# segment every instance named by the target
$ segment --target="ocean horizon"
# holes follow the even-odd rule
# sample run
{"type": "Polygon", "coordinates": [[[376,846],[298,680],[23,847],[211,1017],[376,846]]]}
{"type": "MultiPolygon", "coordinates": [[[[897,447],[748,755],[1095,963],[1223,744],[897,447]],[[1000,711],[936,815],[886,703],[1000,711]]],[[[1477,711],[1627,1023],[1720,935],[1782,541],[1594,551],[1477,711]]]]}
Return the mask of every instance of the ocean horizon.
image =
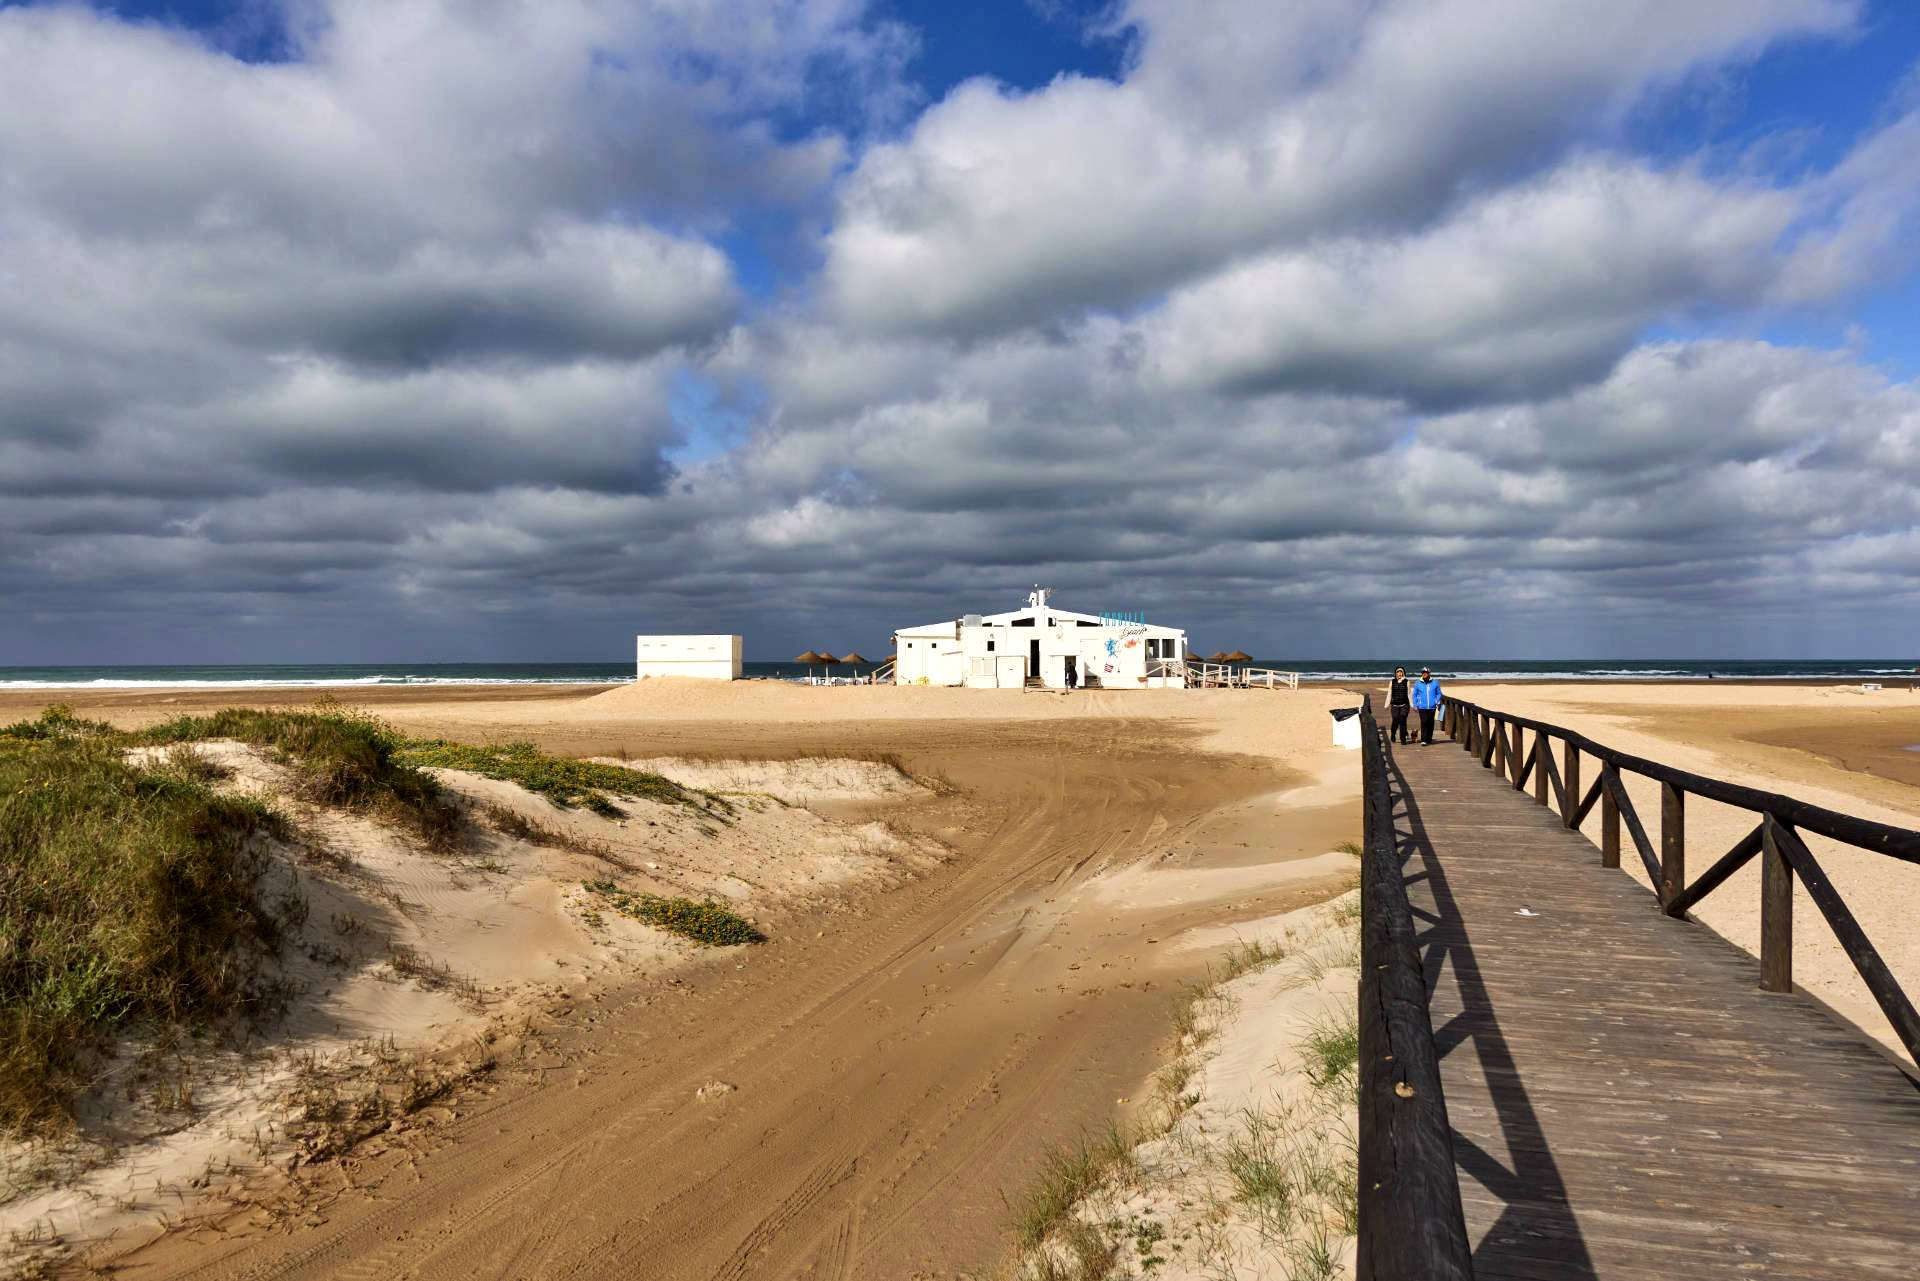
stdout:
{"type": "MultiPolygon", "coordinates": [[[[190,687],[233,688],[619,684],[635,679],[632,660],[597,662],[543,663],[443,663],[0,666],[0,690],[97,690],[190,687]]],[[[1811,659],[1807,660],[1695,659],[1620,660],[1430,659],[1256,659],[1245,665],[1300,672],[1303,681],[1333,683],[1381,679],[1400,664],[1414,671],[1426,664],[1442,679],[1501,680],[1705,680],[1710,679],[1859,680],[1916,675],[1915,663],[1896,659],[1811,659]]],[[[836,664],[831,668],[774,660],[744,662],[745,679],[803,680],[812,675],[865,676],[877,668],[878,663],[836,664]]]]}

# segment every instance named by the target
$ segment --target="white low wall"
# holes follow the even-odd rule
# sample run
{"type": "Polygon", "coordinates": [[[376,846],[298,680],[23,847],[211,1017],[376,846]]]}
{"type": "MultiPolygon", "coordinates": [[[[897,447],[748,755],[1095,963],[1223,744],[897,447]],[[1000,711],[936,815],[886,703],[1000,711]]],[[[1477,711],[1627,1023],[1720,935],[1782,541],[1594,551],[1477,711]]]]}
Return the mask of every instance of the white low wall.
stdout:
{"type": "Polygon", "coordinates": [[[739,679],[742,673],[742,637],[738,635],[639,635],[637,639],[637,677],[660,676],[678,676],[728,680],[739,679]]]}

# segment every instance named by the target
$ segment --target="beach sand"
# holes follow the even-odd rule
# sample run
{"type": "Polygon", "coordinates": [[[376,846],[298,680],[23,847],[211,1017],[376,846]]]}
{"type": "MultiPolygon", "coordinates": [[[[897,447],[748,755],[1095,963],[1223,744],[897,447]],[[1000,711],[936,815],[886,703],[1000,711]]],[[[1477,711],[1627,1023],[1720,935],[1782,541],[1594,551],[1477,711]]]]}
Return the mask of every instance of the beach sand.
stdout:
{"type": "MultiPolygon", "coordinates": [[[[1165,1057],[1172,997],[1207,969],[1220,942],[1339,891],[1356,867],[1337,847],[1358,837],[1358,755],[1331,747],[1326,709],[1359,701],[1345,690],[1041,693],[656,680],[609,688],[341,690],[407,731],[488,743],[527,739],[569,755],[695,762],[683,768],[803,790],[823,820],[877,822],[947,854],[921,874],[815,911],[795,900],[771,914],[770,944],[608,988],[554,1016],[539,1079],[501,1081],[494,1096],[458,1104],[427,1139],[342,1167],[323,1212],[270,1229],[231,1215],[216,1234],[166,1236],[123,1259],[140,1278],[186,1274],[222,1254],[221,1271],[324,1277],[357,1265],[434,1280],[474,1274],[649,1276],[981,1276],[1002,1256],[1010,1200],[1032,1179],[1043,1147],[1125,1115],[1165,1057]],[[782,769],[781,762],[892,759],[927,785],[918,798],[856,799],[782,769]]],[[[1458,686],[1462,697],[1569,725],[1619,748],[1896,824],[1915,826],[1920,794],[1895,769],[1904,737],[1920,744],[1920,695],[1716,685],[1458,686]]],[[[1920,943],[1909,939],[1920,868],[1834,853],[1816,848],[1897,973],[1920,991],[1920,943]]],[[[306,705],[314,690],[69,692],[78,713],[129,726],[224,704],[306,705]]],[[[1798,976],[1807,989],[1873,1032],[1878,1017],[1803,894],[1796,913],[1798,976]]],[[[1701,906],[1708,925],[1749,946],[1758,897],[1749,871],[1701,906]]],[[[1692,867],[1702,867],[1746,830],[1701,801],[1687,811],[1692,867]]],[[[0,694],[0,720],[32,714],[50,698],[0,694]]],[[[1658,815],[1651,787],[1629,784],[1644,814],[1658,815]]]]}
{"type": "MultiPolygon", "coordinates": [[[[249,1210],[222,1217],[217,1231],[162,1236],[121,1259],[137,1276],[177,1276],[233,1251],[222,1271],[285,1267],[287,1276],[330,1276],[357,1265],[432,1278],[485,1274],[699,1277],[721,1274],[957,1277],[989,1270],[1004,1249],[1008,1204],[1032,1178],[1045,1145],[1103,1125],[1160,1063],[1174,997],[1215,958],[1180,944],[1191,930],[1224,931],[1329,897],[1350,882],[1356,863],[1336,848],[1358,837],[1357,754],[1332,747],[1326,708],[1358,701],[1343,690],[1036,693],[660,680],[606,690],[340,691],[409,732],[493,743],[528,738],[555,752],[636,761],[691,761],[686,774],[799,792],[819,818],[857,827],[871,822],[945,855],[903,880],[876,879],[829,902],[741,900],[772,940],[597,989],[550,1014],[539,1073],[500,1079],[388,1150],[317,1168],[299,1197],[325,1206],[263,1224],[249,1210]],[[834,796],[831,774],[783,775],[783,762],[893,759],[925,785],[910,797],[834,796]]],[[[313,690],[70,692],[76,712],[130,726],[223,704],[310,704],[313,690]]],[[[50,699],[0,698],[0,718],[30,715],[50,699]]]]}
{"type": "MultiPolygon", "coordinates": [[[[1568,727],[1624,752],[1900,827],[1920,829],[1920,751],[1906,750],[1920,743],[1920,695],[1903,686],[1864,693],[1859,686],[1712,683],[1677,685],[1457,685],[1455,694],[1477,704],[1568,727]]],[[[1809,846],[1910,998],[1920,998],[1920,867],[1868,853],[1807,833],[1809,846]]],[[[1910,1062],[1816,906],[1802,890],[1794,895],[1795,984],[1842,1015],[1901,1062],[1910,1062]]],[[[1758,954],[1759,870],[1755,860],[1701,903],[1691,915],[1744,949],[1758,954]]],[[[1703,870],[1755,826],[1756,818],[1743,811],[1689,796],[1685,812],[1689,877],[1703,870]]],[[[1627,774],[1628,793],[1653,838],[1658,840],[1659,788],[1650,780],[1627,774]]],[[[1622,869],[1645,884],[1648,877],[1630,847],[1623,849],[1622,869]]],[[[1598,805],[1582,829],[1598,842],[1598,805]]]]}

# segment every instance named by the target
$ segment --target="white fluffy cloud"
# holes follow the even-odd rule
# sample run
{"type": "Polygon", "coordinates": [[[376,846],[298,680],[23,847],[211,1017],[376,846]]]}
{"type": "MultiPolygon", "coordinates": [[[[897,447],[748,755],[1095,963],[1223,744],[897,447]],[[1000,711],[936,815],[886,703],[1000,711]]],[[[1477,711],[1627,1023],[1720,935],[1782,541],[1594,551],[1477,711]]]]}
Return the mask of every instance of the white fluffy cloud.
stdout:
{"type": "Polygon", "coordinates": [[[1247,254],[1315,248],[1323,239],[1419,227],[1475,193],[1536,170],[1691,69],[1748,57],[1780,37],[1847,31],[1856,7],[1841,0],[1761,0],[1737,6],[1547,0],[1521,5],[1494,0],[1321,1],[1296,7],[1246,2],[1194,5],[1142,1],[1124,11],[1140,32],[1139,66],[1121,83],[1068,78],[1025,96],[973,81],[925,114],[903,142],[869,151],[845,186],[829,245],[825,281],[850,324],[968,333],[1042,319],[1066,306],[1126,307],[1203,270],[1247,254]]]}

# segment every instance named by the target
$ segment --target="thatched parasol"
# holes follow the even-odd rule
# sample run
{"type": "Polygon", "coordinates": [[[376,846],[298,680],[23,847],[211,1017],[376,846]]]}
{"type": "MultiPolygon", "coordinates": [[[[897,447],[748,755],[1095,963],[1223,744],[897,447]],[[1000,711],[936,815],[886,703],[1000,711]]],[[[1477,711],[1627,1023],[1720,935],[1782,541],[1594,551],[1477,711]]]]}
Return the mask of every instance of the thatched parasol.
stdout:
{"type": "Polygon", "coordinates": [[[808,677],[811,681],[811,666],[815,664],[829,663],[833,661],[831,657],[810,649],[792,660],[791,661],[808,665],[808,677]]]}
{"type": "Polygon", "coordinates": [[[1209,662],[1223,662],[1228,661],[1228,655],[1220,651],[1216,651],[1205,660],[1209,662]]]}
{"type": "Polygon", "coordinates": [[[839,659],[840,663],[855,664],[863,664],[869,661],[856,652],[853,652],[839,659]]]}
{"type": "Polygon", "coordinates": [[[1251,661],[1251,656],[1245,652],[1237,649],[1225,656],[1225,661],[1232,662],[1247,662],[1251,661]]]}

